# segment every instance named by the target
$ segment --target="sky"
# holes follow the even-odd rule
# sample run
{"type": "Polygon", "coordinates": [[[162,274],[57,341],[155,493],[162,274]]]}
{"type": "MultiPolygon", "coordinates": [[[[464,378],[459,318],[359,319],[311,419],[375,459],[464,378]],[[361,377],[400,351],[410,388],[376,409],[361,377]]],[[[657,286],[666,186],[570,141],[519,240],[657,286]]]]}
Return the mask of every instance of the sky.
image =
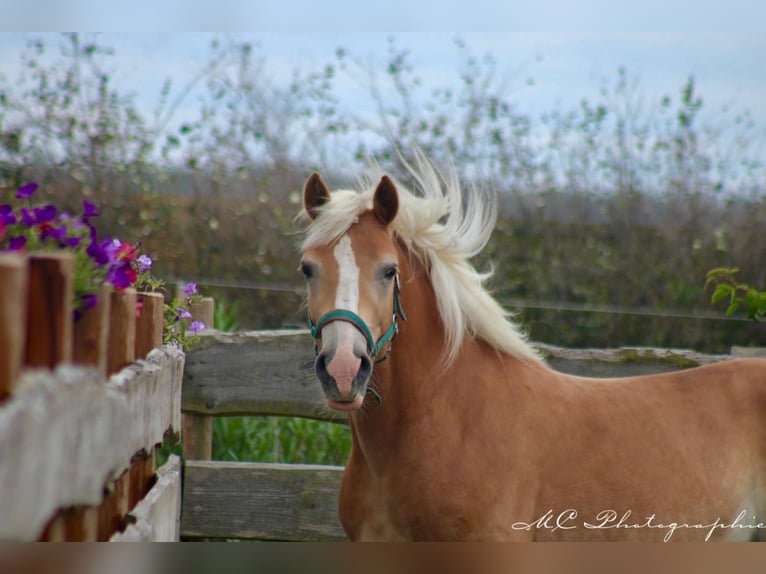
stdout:
{"type": "MultiPolygon", "coordinates": [[[[490,54],[498,61],[498,69],[521,108],[530,111],[549,110],[559,103],[569,108],[585,97],[595,96],[602,82],[615,80],[619,68],[624,67],[641,92],[653,102],[663,95],[677,95],[683,83],[692,74],[708,110],[715,111],[726,105],[749,109],[755,116],[766,119],[766,34],[717,32],[538,32],[279,32],[204,32],[103,32],[98,35],[100,43],[116,49],[114,82],[118,87],[135,93],[144,106],[152,107],[165,79],[172,78],[176,86],[185,85],[207,59],[209,45],[214,37],[253,42],[267,59],[272,75],[287,81],[294,69],[310,70],[333,60],[336,48],[343,47],[372,67],[379,66],[385,59],[389,37],[394,36],[397,45],[410,50],[412,63],[427,85],[442,85],[457,81],[459,54],[454,39],[461,38],[474,55],[490,54]]],[[[14,78],[20,65],[19,56],[28,38],[43,37],[54,47],[58,41],[55,33],[4,32],[0,36],[0,72],[8,79],[14,78]]],[[[345,96],[357,105],[366,105],[360,87],[349,82],[345,96]]]]}
{"type": "MultiPolygon", "coordinates": [[[[639,2],[540,0],[533,2],[487,0],[442,4],[434,11],[431,3],[391,0],[385,3],[362,3],[343,0],[308,1],[172,0],[114,2],[31,0],[27,2],[0,0],[3,22],[0,26],[0,74],[12,80],[20,67],[19,56],[28,38],[42,36],[55,42],[55,30],[101,30],[99,42],[116,49],[114,85],[135,94],[140,107],[148,113],[156,104],[160,87],[169,77],[177,88],[186,84],[207,60],[209,43],[215,37],[254,42],[267,61],[272,77],[286,81],[294,69],[310,70],[333,60],[336,49],[343,46],[372,69],[381,66],[387,52],[387,38],[394,36],[397,46],[410,49],[411,61],[427,87],[458,83],[459,54],[453,41],[462,39],[474,55],[492,54],[519,110],[535,115],[560,106],[569,110],[585,98],[593,98],[604,81],[613,84],[621,67],[646,100],[655,102],[665,95],[677,96],[687,77],[693,76],[704,101],[704,112],[712,116],[725,107],[750,111],[758,124],[766,126],[766,3],[762,0],[732,0],[724,4],[650,0],[639,2]]],[[[373,105],[359,85],[346,77],[340,87],[346,104],[358,111],[373,105]]],[[[197,101],[190,96],[179,111],[179,118],[196,114],[197,101]]]]}

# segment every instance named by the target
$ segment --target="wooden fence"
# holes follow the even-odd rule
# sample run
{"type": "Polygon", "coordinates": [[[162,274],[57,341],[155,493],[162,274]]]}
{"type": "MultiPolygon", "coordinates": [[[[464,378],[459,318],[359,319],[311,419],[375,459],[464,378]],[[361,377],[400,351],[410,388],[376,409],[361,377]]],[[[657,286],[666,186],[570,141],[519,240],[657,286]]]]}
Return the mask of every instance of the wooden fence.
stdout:
{"type": "MultiPolygon", "coordinates": [[[[280,415],[305,417],[344,424],[345,416],[319,406],[325,403],[313,373],[313,352],[307,330],[233,333],[208,332],[188,354],[184,373],[182,407],[186,417],[195,421],[184,429],[184,485],[182,498],[181,539],[242,539],[316,541],[346,539],[336,514],[342,467],[211,461],[211,417],[241,415],[280,415]]],[[[630,348],[610,350],[573,350],[538,344],[551,366],[561,371],[591,376],[618,376],[675,370],[728,359],[726,355],[709,356],[687,351],[630,348]]]]}
{"type": "Polygon", "coordinates": [[[155,448],[167,434],[179,435],[181,427],[180,403],[184,353],[175,346],[162,346],[162,295],[137,293],[132,288],[119,293],[101,290],[98,304],[75,323],[72,310],[74,261],[71,256],[55,254],[30,255],[0,254],[0,486],[0,540],[92,541],[97,540],[178,540],[180,504],[180,458],[172,457],[159,469],[155,469],[155,448]],[[143,310],[137,318],[137,304],[140,300],[143,310]]]}

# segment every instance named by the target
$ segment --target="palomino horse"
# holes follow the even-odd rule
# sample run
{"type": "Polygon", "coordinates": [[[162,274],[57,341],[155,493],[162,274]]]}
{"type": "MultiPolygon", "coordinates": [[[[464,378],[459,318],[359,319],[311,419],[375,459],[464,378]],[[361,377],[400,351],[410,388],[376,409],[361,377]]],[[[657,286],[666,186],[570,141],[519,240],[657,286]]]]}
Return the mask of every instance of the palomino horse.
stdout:
{"type": "Polygon", "coordinates": [[[482,284],[486,276],[477,273],[468,260],[483,248],[494,224],[494,202],[474,191],[462,194],[453,168],[443,177],[420,155],[411,171],[420,191],[417,196],[386,176],[360,192],[343,190],[331,194],[317,173],[306,181],[303,199],[307,225],[300,268],[307,280],[309,321],[317,350],[315,369],[330,408],[348,412],[353,444],[341,486],[339,514],[348,536],[353,540],[742,540],[766,534],[766,360],[738,360],[666,374],[605,380],[577,377],[555,372],[542,360],[482,284]]]}

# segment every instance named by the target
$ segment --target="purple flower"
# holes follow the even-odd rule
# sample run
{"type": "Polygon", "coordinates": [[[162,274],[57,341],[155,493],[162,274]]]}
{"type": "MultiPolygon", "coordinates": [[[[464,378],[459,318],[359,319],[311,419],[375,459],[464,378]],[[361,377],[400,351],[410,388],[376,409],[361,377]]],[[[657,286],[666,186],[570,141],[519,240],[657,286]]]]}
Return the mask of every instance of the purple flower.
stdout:
{"type": "Polygon", "coordinates": [[[21,221],[23,225],[27,227],[33,227],[36,223],[36,218],[31,211],[25,208],[21,208],[21,221]]]}
{"type": "Polygon", "coordinates": [[[152,268],[153,260],[147,255],[141,255],[136,259],[138,266],[139,272],[143,272],[148,270],[152,268]]]}
{"type": "Polygon", "coordinates": [[[65,244],[67,237],[67,229],[65,225],[60,226],[62,227],[57,228],[49,224],[41,225],[40,239],[44,240],[50,237],[55,239],[61,244],[65,244]]]}
{"type": "Polygon", "coordinates": [[[189,282],[191,283],[187,284],[184,290],[184,294],[187,298],[192,296],[198,293],[197,286],[197,284],[193,282],[189,282]]]}
{"type": "Polygon", "coordinates": [[[11,205],[4,204],[0,206],[0,225],[11,225],[17,222],[17,218],[13,213],[13,209],[11,205]]]}
{"type": "Polygon", "coordinates": [[[95,307],[98,302],[98,297],[94,294],[91,293],[82,295],[80,299],[83,309],[91,309],[95,307]]]}
{"type": "Polygon", "coordinates": [[[195,335],[206,328],[205,324],[203,322],[199,321],[193,321],[190,325],[189,327],[189,331],[193,334],[195,335]]]}
{"type": "Polygon", "coordinates": [[[102,245],[98,241],[95,227],[89,226],[90,230],[90,243],[86,250],[87,255],[99,266],[103,266],[109,263],[109,257],[102,245]]]}
{"type": "Polygon", "coordinates": [[[57,212],[55,205],[48,204],[40,208],[34,208],[34,213],[36,221],[38,224],[50,222],[54,220],[57,212]]]}
{"type": "Polygon", "coordinates": [[[27,241],[25,236],[18,236],[17,237],[13,237],[9,239],[9,245],[8,247],[10,251],[18,251],[22,250],[25,246],[27,241]]]}
{"type": "Polygon", "coordinates": [[[180,308],[176,308],[177,318],[177,320],[189,319],[192,317],[191,313],[187,310],[183,308],[179,307],[180,308]]]}
{"type": "Polygon", "coordinates": [[[116,289],[120,290],[131,286],[136,281],[136,272],[129,263],[122,265],[115,265],[111,266],[107,274],[107,280],[113,284],[116,289]]]}
{"type": "Polygon", "coordinates": [[[85,219],[92,217],[98,217],[99,215],[95,204],[89,202],[85,200],[83,202],[83,209],[82,218],[85,219]]]}
{"type": "Polygon", "coordinates": [[[91,242],[87,248],[86,252],[91,259],[98,265],[101,266],[106,265],[109,261],[109,256],[103,248],[97,241],[91,240],[91,242]]]}
{"type": "Polygon", "coordinates": [[[122,242],[118,239],[108,239],[108,238],[103,241],[101,245],[103,249],[107,255],[110,262],[115,262],[117,259],[117,255],[118,251],[122,244],[122,242]]]}
{"type": "Polygon", "coordinates": [[[39,187],[37,183],[31,182],[18,188],[15,196],[17,200],[18,199],[29,199],[39,187]]]}

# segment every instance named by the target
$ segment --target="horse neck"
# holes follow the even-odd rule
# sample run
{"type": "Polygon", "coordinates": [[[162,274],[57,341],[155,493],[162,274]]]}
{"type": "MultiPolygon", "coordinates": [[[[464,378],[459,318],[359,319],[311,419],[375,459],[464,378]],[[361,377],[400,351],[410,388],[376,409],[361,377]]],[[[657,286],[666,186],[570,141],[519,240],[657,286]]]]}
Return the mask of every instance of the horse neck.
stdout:
{"type": "MultiPolygon", "coordinates": [[[[399,333],[393,342],[388,360],[376,365],[373,375],[373,384],[383,400],[379,405],[369,396],[361,412],[351,417],[352,432],[358,447],[374,456],[378,456],[394,446],[399,438],[407,440],[406,434],[414,426],[419,425],[432,407],[436,395],[445,396],[454,380],[442,363],[445,337],[443,324],[438,309],[435,294],[427,273],[420,262],[406,253],[400,258],[401,304],[408,318],[399,322],[399,333]]],[[[468,346],[473,345],[474,341],[464,341],[464,350],[468,346]]]]}

